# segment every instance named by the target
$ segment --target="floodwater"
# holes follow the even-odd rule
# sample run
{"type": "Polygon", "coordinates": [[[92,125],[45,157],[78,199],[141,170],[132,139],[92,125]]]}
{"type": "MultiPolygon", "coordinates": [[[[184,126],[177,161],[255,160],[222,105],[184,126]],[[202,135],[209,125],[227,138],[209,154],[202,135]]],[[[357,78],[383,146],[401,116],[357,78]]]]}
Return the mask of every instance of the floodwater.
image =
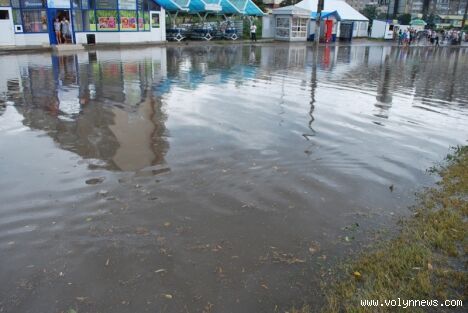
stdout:
{"type": "Polygon", "coordinates": [[[425,170],[441,161],[453,145],[465,144],[468,137],[468,49],[399,48],[386,46],[355,46],[321,47],[316,54],[310,46],[279,45],[170,47],[93,51],[67,55],[36,54],[0,56],[0,312],[145,312],[281,312],[304,301],[318,304],[323,295],[318,285],[323,276],[333,275],[329,265],[376,238],[387,237],[399,218],[410,213],[408,206],[415,201],[414,193],[432,185],[437,178],[425,170]]]}

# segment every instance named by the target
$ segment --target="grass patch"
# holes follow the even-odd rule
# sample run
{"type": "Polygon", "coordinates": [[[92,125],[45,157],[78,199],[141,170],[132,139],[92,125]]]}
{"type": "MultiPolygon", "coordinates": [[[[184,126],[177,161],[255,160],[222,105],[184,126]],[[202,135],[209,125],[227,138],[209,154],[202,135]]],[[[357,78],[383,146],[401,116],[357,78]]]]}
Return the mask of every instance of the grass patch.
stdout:
{"type": "MultiPolygon", "coordinates": [[[[415,208],[414,216],[404,221],[401,232],[393,239],[379,243],[370,252],[364,252],[354,261],[343,265],[342,277],[327,288],[326,304],[321,312],[424,312],[427,307],[412,307],[405,309],[401,307],[362,307],[360,300],[369,299],[377,299],[381,301],[395,299],[433,299],[441,301],[448,299],[466,300],[468,292],[467,257],[468,247],[467,240],[468,194],[468,146],[456,148],[446,159],[446,164],[438,169],[441,179],[436,188],[429,189],[422,194],[420,204],[415,208]]],[[[291,309],[291,313],[308,313],[317,311],[305,306],[300,309],[291,309]]]]}

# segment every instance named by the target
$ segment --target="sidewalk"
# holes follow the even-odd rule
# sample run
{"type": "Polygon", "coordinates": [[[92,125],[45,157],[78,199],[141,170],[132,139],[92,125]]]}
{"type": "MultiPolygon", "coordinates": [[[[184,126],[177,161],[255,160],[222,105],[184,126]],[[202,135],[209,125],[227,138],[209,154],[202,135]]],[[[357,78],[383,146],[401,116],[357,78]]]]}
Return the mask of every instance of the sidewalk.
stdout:
{"type": "MultiPolygon", "coordinates": [[[[158,47],[203,46],[208,46],[245,45],[262,45],[266,44],[281,45],[304,45],[311,46],[315,43],[309,41],[303,42],[298,42],[276,41],[272,39],[259,39],[256,43],[247,39],[245,40],[228,41],[226,40],[199,41],[194,41],[190,40],[178,42],[152,42],[130,43],[104,43],[93,45],[83,45],[87,50],[110,49],[152,47],[158,47]]],[[[376,40],[365,38],[357,38],[349,42],[338,41],[338,42],[328,44],[320,43],[320,46],[394,46],[398,46],[397,41],[390,41],[376,40]]],[[[53,52],[53,46],[0,46],[0,55],[4,54],[21,53],[34,53],[53,52]]],[[[459,47],[466,48],[468,47],[468,41],[461,44],[463,45],[440,45],[440,48],[446,47],[455,48],[459,47]]],[[[409,47],[411,48],[418,47],[418,48],[427,47],[431,47],[431,45],[421,45],[416,44],[409,47]]]]}

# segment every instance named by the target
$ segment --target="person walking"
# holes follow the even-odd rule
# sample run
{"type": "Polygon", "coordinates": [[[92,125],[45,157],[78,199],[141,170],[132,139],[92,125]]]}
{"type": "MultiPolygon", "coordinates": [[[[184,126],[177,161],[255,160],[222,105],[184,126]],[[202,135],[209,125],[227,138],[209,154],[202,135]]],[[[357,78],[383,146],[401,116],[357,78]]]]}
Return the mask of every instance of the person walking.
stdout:
{"type": "Polygon", "coordinates": [[[55,20],[54,24],[54,28],[57,44],[61,44],[62,43],[61,32],[61,24],[58,17],[56,17],[55,20]]]}
{"type": "Polygon", "coordinates": [[[253,22],[252,25],[251,24],[250,29],[251,41],[253,41],[257,42],[256,33],[257,28],[255,24],[253,22]]]}

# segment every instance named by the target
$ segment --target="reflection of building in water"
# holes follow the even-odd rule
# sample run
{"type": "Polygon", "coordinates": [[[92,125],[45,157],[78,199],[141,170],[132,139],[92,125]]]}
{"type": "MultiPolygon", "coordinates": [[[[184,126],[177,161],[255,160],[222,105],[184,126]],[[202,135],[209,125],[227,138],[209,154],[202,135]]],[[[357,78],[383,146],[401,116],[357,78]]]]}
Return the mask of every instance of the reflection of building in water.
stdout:
{"type": "Polygon", "coordinates": [[[128,55],[111,56],[105,52],[100,52],[96,55],[83,53],[76,55],[52,57],[52,61],[48,66],[40,65],[29,65],[21,69],[20,88],[9,90],[8,96],[16,105],[18,110],[24,117],[23,123],[31,128],[43,130],[57,142],[61,148],[74,152],[86,159],[101,160],[96,165],[109,169],[133,171],[164,163],[164,158],[169,146],[166,139],[165,116],[159,96],[153,92],[153,87],[165,78],[165,53],[154,53],[154,49],[150,49],[146,55],[140,51],[135,59],[128,55]]]}

